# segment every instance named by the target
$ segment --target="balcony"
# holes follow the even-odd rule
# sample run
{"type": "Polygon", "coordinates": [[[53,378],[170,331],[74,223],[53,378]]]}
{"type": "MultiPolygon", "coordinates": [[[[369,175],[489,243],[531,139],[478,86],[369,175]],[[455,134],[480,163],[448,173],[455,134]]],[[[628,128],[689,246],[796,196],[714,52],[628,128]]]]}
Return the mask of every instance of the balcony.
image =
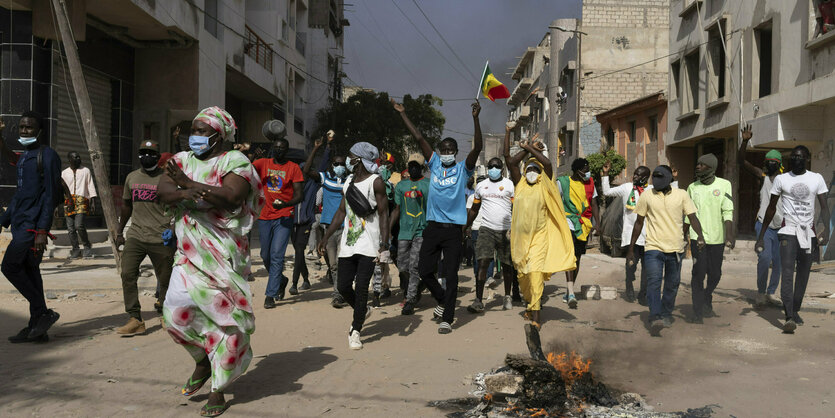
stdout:
{"type": "Polygon", "coordinates": [[[271,73],[273,72],[273,56],[274,52],[272,48],[248,26],[246,26],[246,43],[244,47],[244,53],[252,58],[258,64],[271,73]]]}
{"type": "Polygon", "coordinates": [[[526,105],[524,105],[519,108],[518,113],[518,120],[522,122],[530,120],[531,116],[531,110],[530,106],[526,105]]]}
{"type": "Polygon", "coordinates": [[[296,35],[296,39],[295,48],[303,57],[305,54],[306,42],[307,38],[307,34],[304,32],[297,32],[296,35]]]}
{"type": "Polygon", "coordinates": [[[526,68],[532,61],[536,51],[536,48],[532,47],[528,47],[515,68],[511,78],[515,80],[518,80],[523,77],[526,68]]]}
{"type": "Polygon", "coordinates": [[[509,100],[509,104],[513,105],[517,105],[522,103],[528,94],[531,87],[534,81],[532,78],[526,77],[520,80],[517,85],[514,89],[509,100]]]}

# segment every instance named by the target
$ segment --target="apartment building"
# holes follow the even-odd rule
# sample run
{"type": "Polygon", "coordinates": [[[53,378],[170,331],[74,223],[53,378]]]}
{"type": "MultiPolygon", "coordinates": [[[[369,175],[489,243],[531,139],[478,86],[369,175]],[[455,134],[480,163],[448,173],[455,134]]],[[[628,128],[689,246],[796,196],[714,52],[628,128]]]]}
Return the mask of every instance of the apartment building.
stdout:
{"type": "MultiPolygon", "coordinates": [[[[141,139],[159,140],[163,151],[176,151],[185,147],[191,120],[200,109],[214,105],[226,108],[238,123],[237,141],[262,141],[260,126],[269,119],[285,120],[292,148],[305,148],[318,106],[325,106],[328,97],[338,97],[342,49],[342,27],[348,24],[342,14],[342,0],[65,0],[86,81],[114,195],[121,196],[118,189],[127,174],[136,167],[135,155],[141,139]],[[176,126],[182,128],[179,140],[171,140],[176,126]]],[[[2,56],[0,115],[8,127],[4,135],[8,145],[14,148],[18,114],[31,108],[45,116],[44,138],[64,157],[69,150],[87,150],[67,65],[60,43],[57,39],[51,0],[17,0],[0,4],[0,49],[2,56]]],[[[0,201],[8,202],[14,190],[15,171],[1,168],[0,201]]],[[[82,153],[85,164],[90,165],[89,156],[82,153]]]]}
{"type": "Polygon", "coordinates": [[[601,126],[606,149],[614,149],[626,159],[625,178],[629,179],[636,168],[640,166],[646,166],[652,169],[659,165],[668,163],[665,152],[665,147],[667,127],[667,100],[664,92],[657,92],[622,105],[595,116],[601,126]]]}
{"type": "Polygon", "coordinates": [[[548,128],[548,112],[550,105],[546,95],[549,81],[549,66],[551,50],[551,33],[545,33],[538,45],[526,48],[516,65],[512,70],[511,79],[515,80],[516,84],[507,103],[511,108],[508,121],[516,124],[512,134],[516,140],[527,140],[538,136],[539,140],[545,141],[548,128]]]}
{"type": "MultiPolygon", "coordinates": [[[[678,166],[683,186],[690,181],[697,156],[710,152],[719,156],[720,166],[718,174],[729,179],[734,185],[739,231],[744,234],[753,231],[754,215],[758,209],[757,180],[737,169],[738,132],[743,125],[751,123],[754,135],[748,155],[754,164],[761,164],[764,153],[773,148],[788,151],[799,143],[808,146],[813,154],[811,169],[824,175],[826,181],[832,181],[835,170],[833,151],[835,144],[835,43],[835,31],[818,30],[816,0],[746,0],[728,1],[710,0],[672,0],[670,10],[670,60],[668,130],[668,155],[678,166]]],[[[833,249],[828,249],[827,258],[833,258],[833,249]]]]}

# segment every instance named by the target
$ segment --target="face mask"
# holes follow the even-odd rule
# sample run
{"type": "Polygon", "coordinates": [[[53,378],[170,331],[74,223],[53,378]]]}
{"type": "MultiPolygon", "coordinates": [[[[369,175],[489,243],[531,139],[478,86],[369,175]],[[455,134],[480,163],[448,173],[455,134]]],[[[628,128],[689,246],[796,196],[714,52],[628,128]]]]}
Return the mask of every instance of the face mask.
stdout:
{"type": "Polygon", "coordinates": [[[647,180],[645,179],[641,179],[633,181],[633,185],[637,187],[646,187],[647,183],[647,180]]]}
{"type": "Polygon", "coordinates": [[[454,164],[455,162],[455,155],[453,154],[442,154],[441,156],[440,154],[440,159],[441,163],[445,166],[450,166],[454,164]]]}
{"type": "Polygon", "coordinates": [[[346,173],[346,167],[342,165],[337,166],[333,167],[333,171],[336,176],[339,177],[344,177],[346,173]]]}
{"type": "Polygon", "coordinates": [[[160,157],[159,155],[144,155],[139,156],[139,160],[141,167],[147,171],[152,171],[156,169],[159,161],[160,157]]]}
{"type": "Polygon", "coordinates": [[[661,190],[665,190],[671,184],[665,178],[661,177],[653,177],[652,181],[653,185],[653,188],[660,191],[661,190]]]}
{"type": "Polygon", "coordinates": [[[800,159],[792,158],[790,161],[792,171],[796,174],[802,174],[806,169],[806,163],[805,159],[800,159]]]}
{"type": "Polygon", "coordinates": [[[28,146],[33,144],[37,141],[37,137],[29,137],[25,138],[21,136],[18,140],[21,145],[24,146],[28,146]]]}
{"type": "Polygon", "coordinates": [[[356,166],[359,162],[359,159],[354,159],[350,157],[346,159],[346,165],[347,169],[350,173],[354,171],[356,166]]]}
{"type": "Polygon", "coordinates": [[[526,173],[526,179],[529,184],[535,184],[538,180],[541,174],[536,172],[532,171],[526,173]]]}
{"type": "Polygon", "coordinates": [[[494,168],[496,167],[488,169],[488,175],[490,179],[495,181],[500,179],[501,178],[502,170],[499,168],[494,168]]]}
{"type": "Polygon", "coordinates": [[[283,149],[279,150],[277,147],[273,147],[272,154],[275,159],[281,160],[285,157],[287,153],[287,149],[283,149]]]}
{"type": "Polygon", "coordinates": [[[210,146],[209,144],[210,140],[215,134],[209,136],[205,136],[191,135],[189,138],[189,147],[195,154],[199,156],[204,154],[213,148],[214,145],[210,146]]]}
{"type": "Polygon", "coordinates": [[[386,181],[390,178],[392,173],[391,172],[388,167],[383,166],[379,168],[379,173],[383,180],[386,181]]]}
{"type": "Polygon", "coordinates": [[[771,175],[778,172],[780,167],[780,163],[776,161],[767,161],[765,166],[765,170],[768,175],[771,175]]]}
{"type": "Polygon", "coordinates": [[[422,171],[421,167],[411,166],[408,169],[409,176],[414,179],[420,178],[422,175],[422,171]]]}
{"type": "Polygon", "coordinates": [[[587,181],[591,178],[591,173],[592,172],[588,171],[583,174],[583,178],[586,182],[587,181]]]}

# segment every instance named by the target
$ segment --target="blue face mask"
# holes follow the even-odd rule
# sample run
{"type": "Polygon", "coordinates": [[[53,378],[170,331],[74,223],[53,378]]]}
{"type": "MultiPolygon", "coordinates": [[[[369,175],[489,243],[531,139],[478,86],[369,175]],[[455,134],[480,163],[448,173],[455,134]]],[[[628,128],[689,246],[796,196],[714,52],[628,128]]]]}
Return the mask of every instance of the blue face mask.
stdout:
{"type": "Polygon", "coordinates": [[[189,138],[189,147],[195,154],[199,156],[204,154],[214,147],[209,145],[211,139],[215,134],[209,136],[205,136],[191,135],[189,138]]]}
{"type": "Polygon", "coordinates": [[[501,178],[502,170],[499,168],[494,168],[489,168],[488,171],[488,177],[492,180],[497,180],[501,178]]]}
{"type": "Polygon", "coordinates": [[[346,169],[347,170],[345,166],[339,165],[341,166],[337,166],[333,167],[333,171],[336,176],[339,177],[344,177],[346,173],[346,169]]]}
{"type": "Polygon", "coordinates": [[[37,141],[37,137],[29,137],[25,138],[21,136],[18,140],[21,145],[24,146],[28,146],[33,144],[37,141]]]}
{"type": "Polygon", "coordinates": [[[587,181],[591,178],[591,173],[592,172],[588,171],[583,174],[583,177],[586,182],[587,181]]]}
{"type": "Polygon", "coordinates": [[[441,156],[440,154],[440,159],[441,163],[445,166],[450,166],[454,164],[455,162],[455,155],[453,154],[442,154],[441,156]]]}

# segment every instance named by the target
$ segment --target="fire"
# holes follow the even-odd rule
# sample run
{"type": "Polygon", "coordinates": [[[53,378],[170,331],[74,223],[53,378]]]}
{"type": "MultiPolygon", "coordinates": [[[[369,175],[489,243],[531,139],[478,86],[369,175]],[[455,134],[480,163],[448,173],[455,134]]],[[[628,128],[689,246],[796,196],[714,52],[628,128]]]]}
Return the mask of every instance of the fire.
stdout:
{"type": "Polygon", "coordinates": [[[583,376],[584,374],[588,373],[591,365],[591,359],[584,359],[579,355],[573,351],[569,354],[564,352],[559,354],[552,352],[548,353],[546,357],[548,362],[556,369],[559,371],[563,379],[569,384],[583,376]]]}

